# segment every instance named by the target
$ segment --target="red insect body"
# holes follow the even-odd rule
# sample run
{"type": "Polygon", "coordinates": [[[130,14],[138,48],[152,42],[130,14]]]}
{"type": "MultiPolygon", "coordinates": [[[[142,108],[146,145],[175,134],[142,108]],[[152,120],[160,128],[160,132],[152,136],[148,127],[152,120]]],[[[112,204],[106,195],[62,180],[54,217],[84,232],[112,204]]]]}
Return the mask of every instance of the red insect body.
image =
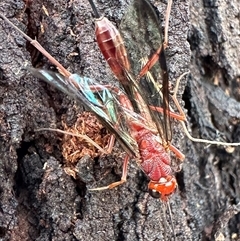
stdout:
{"type": "Polygon", "coordinates": [[[138,133],[138,138],[136,138],[136,139],[138,143],[140,155],[142,159],[142,161],[140,164],[145,173],[146,173],[151,180],[155,181],[159,181],[161,177],[165,177],[170,174],[171,174],[170,159],[168,154],[165,149],[159,142],[160,141],[155,140],[156,136],[153,135],[150,131],[146,130],[143,130],[138,133]]]}
{"type": "MultiPolygon", "coordinates": [[[[120,82],[125,91],[124,95],[121,91],[115,91],[118,100],[123,111],[130,113],[124,115],[125,123],[128,127],[128,130],[136,142],[138,149],[135,156],[141,168],[150,179],[149,188],[152,193],[158,193],[162,200],[166,200],[169,195],[173,193],[177,186],[176,180],[172,173],[168,151],[173,149],[168,138],[172,135],[168,135],[169,131],[168,127],[169,119],[162,128],[160,124],[156,124],[157,118],[152,119],[155,115],[151,109],[149,102],[145,100],[151,95],[146,90],[142,91],[143,86],[137,87],[140,80],[157,61],[164,48],[161,42],[161,34],[149,37],[154,44],[155,53],[141,70],[135,79],[130,72],[130,63],[128,59],[127,52],[122,38],[118,30],[109,20],[103,17],[96,19],[95,31],[97,42],[102,53],[116,77],[120,82]]],[[[147,31],[137,37],[144,38],[144,35],[148,35],[148,24],[150,24],[154,31],[158,31],[158,23],[156,15],[150,3],[146,0],[134,0],[129,16],[133,15],[133,19],[126,17],[125,22],[134,36],[136,32],[132,32],[131,25],[133,20],[134,31],[138,31],[142,25],[147,31]],[[149,23],[143,22],[142,18],[148,19],[149,23]]],[[[165,94],[163,109],[164,116],[164,120],[161,119],[161,123],[165,122],[166,115],[169,111],[168,93],[164,92],[165,94]]],[[[93,2],[89,1],[96,16],[99,16],[93,2]]],[[[168,78],[165,73],[165,90],[168,89],[168,78]]],[[[167,71],[164,61],[162,66],[162,60],[160,65],[163,72],[167,71]]],[[[126,169],[123,173],[122,180],[125,180],[126,174],[126,169]]],[[[123,182],[117,182],[117,184],[109,185],[111,188],[123,182]]],[[[179,155],[179,150],[175,152],[179,155]]],[[[143,46],[143,52],[146,50],[143,46]]],[[[136,36],[133,37],[135,42],[136,36]]],[[[158,92],[160,90],[153,89],[158,92]]],[[[150,52],[153,50],[151,47],[150,52]]],[[[162,57],[165,58],[163,53],[162,57]]]]}
{"type": "Polygon", "coordinates": [[[143,125],[133,122],[127,121],[132,135],[137,142],[140,156],[138,162],[144,172],[149,178],[154,185],[149,186],[150,190],[155,190],[161,193],[161,199],[166,201],[166,197],[172,194],[175,190],[177,186],[176,178],[172,174],[172,170],[170,166],[171,162],[170,157],[163,145],[159,143],[159,140],[157,140],[157,136],[149,130],[145,129],[143,125]]]}
{"type": "Polygon", "coordinates": [[[124,81],[126,81],[124,69],[129,70],[130,66],[129,61],[127,56],[127,52],[122,38],[115,26],[114,26],[107,18],[103,17],[101,18],[96,20],[96,24],[95,31],[96,36],[98,45],[104,57],[108,63],[112,70],[114,74],[122,83],[122,85],[124,81]]]}
{"type": "MultiPolygon", "coordinates": [[[[151,191],[152,190],[156,191],[161,194],[161,200],[167,200],[167,196],[171,195],[176,189],[177,185],[176,179],[172,174],[172,170],[170,166],[171,163],[169,154],[166,150],[168,147],[165,148],[159,141],[157,136],[145,127],[144,123],[135,120],[130,117],[126,120],[132,136],[136,140],[138,147],[140,156],[138,162],[138,163],[143,171],[149,178],[151,180],[148,187],[151,191]]],[[[125,95],[121,94],[119,96],[119,100],[122,106],[130,111],[134,111],[130,101],[125,95]]]]}
{"type": "MultiPolygon", "coordinates": [[[[131,133],[138,145],[140,156],[138,162],[142,169],[150,179],[149,187],[151,190],[159,192],[162,200],[166,200],[166,197],[172,194],[177,186],[176,178],[172,175],[172,170],[170,164],[170,158],[167,152],[169,146],[164,147],[159,141],[157,136],[145,127],[145,123],[138,122],[127,117],[127,123],[131,133]]],[[[101,51],[113,72],[120,82],[124,85],[129,83],[128,77],[126,73],[130,70],[130,66],[123,40],[119,32],[116,28],[110,21],[103,17],[96,20],[96,26],[95,31],[98,44],[101,51]]],[[[122,106],[130,111],[134,111],[132,105],[128,98],[123,94],[119,99],[122,106]]],[[[139,96],[134,96],[139,102],[143,102],[142,97],[139,101],[139,96]]],[[[141,72],[141,76],[145,74],[141,72]]],[[[145,106],[145,103],[141,104],[145,106]]]]}

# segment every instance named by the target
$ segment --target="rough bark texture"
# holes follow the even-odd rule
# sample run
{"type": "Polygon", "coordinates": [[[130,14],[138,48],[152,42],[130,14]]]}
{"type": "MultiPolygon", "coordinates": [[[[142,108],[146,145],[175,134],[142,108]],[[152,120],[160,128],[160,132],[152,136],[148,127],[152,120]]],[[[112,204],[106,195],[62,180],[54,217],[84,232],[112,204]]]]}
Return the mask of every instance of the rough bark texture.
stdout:
{"type": "MultiPolygon", "coordinates": [[[[0,191],[0,240],[129,240],[171,240],[173,235],[169,222],[169,214],[164,218],[163,204],[149,196],[147,192],[147,179],[133,161],[129,166],[128,182],[115,190],[89,193],[85,187],[106,185],[119,179],[121,175],[121,159],[110,156],[96,160],[85,158],[80,161],[79,168],[80,175],[84,183],[74,180],[64,172],[60,136],[53,132],[34,132],[37,128],[50,126],[61,128],[61,119],[65,116],[71,121],[82,108],[77,106],[66,96],[33,77],[23,67],[27,65],[51,69],[51,65],[14,30],[0,18],[0,191]],[[96,175],[104,176],[99,182],[96,175]]],[[[239,133],[240,107],[239,103],[240,57],[239,14],[240,4],[238,0],[208,1],[194,1],[191,5],[188,1],[178,0],[173,3],[171,15],[169,35],[169,47],[167,51],[168,65],[172,82],[189,68],[191,72],[187,81],[182,81],[178,95],[181,105],[185,107],[189,122],[189,128],[195,137],[224,140],[230,142],[240,142],[239,133]]],[[[173,122],[173,142],[186,156],[181,171],[177,173],[179,188],[176,194],[170,200],[176,236],[176,240],[219,240],[223,237],[227,240],[240,240],[239,208],[240,187],[239,148],[230,150],[220,146],[208,146],[192,142],[185,137],[178,122],[173,122]]],[[[92,12],[87,1],[58,1],[1,1],[0,9],[6,16],[31,37],[36,37],[42,45],[70,71],[85,75],[101,81],[107,81],[106,76],[107,67],[96,45],[92,12]],[[50,12],[48,17],[44,11],[42,5],[50,12]]],[[[123,1],[115,0],[96,2],[99,11],[118,25],[129,3],[123,1]]],[[[166,6],[166,2],[153,1],[163,19],[166,6]]]]}

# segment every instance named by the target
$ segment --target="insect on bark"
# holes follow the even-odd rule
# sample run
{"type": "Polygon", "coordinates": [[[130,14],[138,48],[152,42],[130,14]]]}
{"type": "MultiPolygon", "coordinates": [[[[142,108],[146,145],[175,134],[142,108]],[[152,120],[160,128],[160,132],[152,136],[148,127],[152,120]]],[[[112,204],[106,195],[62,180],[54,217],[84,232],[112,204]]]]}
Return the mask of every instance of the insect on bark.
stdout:
{"type": "MultiPolygon", "coordinates": [[[[168,151],[170,149],[174,150],[176,154],[180,159],[184,159],[184,155],[170,145],[171,137],[171,131],[169,109],[168,75],[165,56],[163,50],[164,46],[159,28],[160,26],[153,8],[149,2],[141,0],[142,1],[134,1],[122,21],[120,28],[132,40],[134,36],[137,41],[140,35],[145,36],[149,26],[153,29],[148,38],[143,40],[149,45],[144,49],[139,48],[145,43],[141,42],[138,46],[130,46],[132,51],[137,52],[135,56],[139,56],[133,61],[134,70],[139,71],[135,64],[142,58],[154,53],[152,57],[140,71],[138,75],[134,76],[130,70],[131,69],[126,50],[122,37],[116,28],[109,20],[104,17],[100,17],[92,1],[90,2],[97,17],[95,31],[98,44],[101,51],[113,72],[122,85],[127,96],[119,94],[119,100],[122,106],[130,113],[136,113],[134,117],[127,117],[126,122],[130,130],[131,136],[133,136],[137,144],[139,153],[138,154],[137,161],[143,171],[147,174],[150,179],[149,188],[151,195],[166,201],[168,196],[173,193],[177,186],[175,177],[172,173],[168,151]],[[145,79],[144,75],[156,64],[154,72],[158,75],[162,72],[162,90],[157,86],[145,79]],[[163,106],[163,115],[159,115],[156,111],[151,109],[150,106],[156,105],[163,106]],[[132,36],[129,34],[132,30],[132,36]],[[155,103],[151,101],[154,99],[155,103]]],[[[124,168],[121,181],[102,188],[96,190],[101,190],[107,188],[111,188],[126,181],[126,171],[124,168]]]]}
{"type": "MultiPolygon", "coordinates": [[[[74,98],[95,114],[98,118],[115,136],[127,154],[124,160],[122,177],[120,181],[101,188],[95,188],[95,190],[100,190],[113,188],[125,182],[127,175],[127,166],[130,158],[135,159],[140,167],[150,180],[148,188],[151,195],[164,201],[168,201],[169,196],[177,189],[177,183],[171,165],[169,151],[173,151],[180,160],[184,160],[184,155],[173,146],[171,144],[172,135],[170,118],[174,118],[180,121],[184,127],[185,116],[176,98],[176,94],[180,79],[185,75],[181,75],[177,82],[173,96],[169,94],[169,88],[167,66],[164,51],[166,47],[167,40],[163,41],[155,11],[150,3],[146,0],[134,0],[128,11],[123,18],[120,28],[122,35],[120,35],[118,31],[107,19],[102,17],[96,20],[96,36],[100,49],[114,74],[120,82],[120,88],[113,85],[102,85],[97,82],[86,77],[82,77],[76,74],[72,74],[68,71],[43,48],[37,41],[32,39],[22,32],[15,26],[1,13],[0,16],[18,31],[33,45],[49,59],[59,70],[61,74],[55,73],[49,71],[30,68],[29,70],[36,76],[59,89],[70,96],[74,98]],[[171,98],[178,109],[179,114],[173,112],[169,104],[171,98]],[[131,41],[135,36],[140,41],[139,46],[145,46],[141,48],[136,47],[131,41]],[[147,57],[146,63],[142,68],[137,62],[141,59],[147,57]],[[149,40],[146,47],[146,39],[141,38],[141,36],[146,36],[146,30],[149,35],[149,40]],[[134,59],[128,59],[127,54],[133,52],[134,59]],[[127,50],[125,49],[124,42],[127,46],[127,50]],[[151,25],[151,31],[148,29],[151,25]],[[131,39],[128,43],[127,39],[131,39]],[[121,39],[124,38],[125,42],[121,39]]],[[[196,140],[208,143],[225,145],[228,143],[213,142],[205,140],[196,140]]],[[[239,143],[230,143],[230,145],[240,145],[239,143]]],[[[96,10],[94,10],[96,17],[99,17],[96,10]]],[[[169,16],[169,10],[166,16],[169,16]]]]}
{"type": "MultiPolygon", "coordinates": [[[[181,75],[177,81],[174,93],[171,97],[179,113],[174,113],[169,103],[169,82],[167,66],[164,50],[168,44],[168,24],[172,2],[169,0],[166,16],[165,37],[164,41],[161,32],[159,28],[160,24],[151,3],[146,0],[135,0],[124,16],[119,27],[121,34],[111,22],[104,17],[100,17],[92,0],[89,0],[96,18],[95,23],[95,32],[98,45],[104,57],[108,63],[112,71],[121,84],[127,96],[127,99],[118,99],[127,111],[137,113],[139,120],[128,118],[127,123],[130,128],[131,135],[137,142],[140,154],[138,163],[142,169],[150,178],[149,188],[152,195],[167,201],[167,196],[171,194],[176,186],[176,181],[171,174],[171,170],[169,157],[167,153],[170,149],[180,160],[184,160],[184,155],[171,145],[172,134],[170,117],[174,118],[180,121],[187,135],[192,141],[226,145],[239,145],[239,143],[227,143],[193,138],[189,134],[184,123],[186,119],[185,115],[176,97],[176,94],[180,80],[185,74],[181,75]],[[140,59],[147,59],[142,68],[139,64],[140,59]],[[155,143],[156,137],[160,137],[161,140],[155,143]],[[128,57],[128,52],[133,56],[130,60],[128,57]],[[157,147],[157,151],[154,150],[152,146],[157,147]],[[151,153],[153,159],[149,158],[151,153]],[[149,156],[146,155],[147,149],[149,156]],[[149,133],[141,133],[141,131],[149,133]],[[163,182],[159,183],[160,179],[163,182]]],[[[114,185],[96,189],[112,188],[114,185]]]]}

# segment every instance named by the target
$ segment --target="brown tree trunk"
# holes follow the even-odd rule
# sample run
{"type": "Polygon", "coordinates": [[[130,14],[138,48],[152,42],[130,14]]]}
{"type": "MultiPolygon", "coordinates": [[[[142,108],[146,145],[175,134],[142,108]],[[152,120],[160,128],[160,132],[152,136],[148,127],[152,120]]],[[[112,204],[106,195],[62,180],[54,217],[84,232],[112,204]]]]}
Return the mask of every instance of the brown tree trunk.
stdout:
{"type": "MultiPolygon", "coordinates": [[[[59,135],[54,132],[35,132],[40,127],[53,127],[62,128],[61,122],[63,117],[71,122],[83,108],[74,106],[74,102],[58,91],[35,78],[24,68],[26,65],[48,69],[53,67],[11,27],[0,18],[0,72],[0,177],[1,181],[0,198],[0,240],[161,240],[174,240],[168,213],[164,216],[163,204],[149,196],[147,192],[147,179],[134,161],[130,163],[127,183],[113,190],[89,193],[85,187],[106,185],[121,178],[121,159],[114,154],[96,159],[82,158],[78,167],[81,182],[75,180],[65,173],[63,168],[62,143],[59,135]],[[98,175],[105,176],[99,179],[98,175]]],[[[195,137],[232,142],[240,142],[239,133],[240,108],[239,101],[240,52],[238,47],[240,42],[239,29],[239,1],[194,1],[191,5],[188,1],[178,0],[173,3],[170,20],[169,47],[166,52],[171,81],[173,85],[180,75],[190,69],[188,79],[181,82],[178,97],[187,114],[189,128],[195,137]]],[[[185,135],[177,121],[173,121],[173,142],[186,156],[181,171],[176,174],[179,186],[177,193],[172,196],[170,200],[176,236],[176,240],[220,240],[221,235],[227,240],[238,240],[240,235],[239,218],[239,175],[239,148],[229,149],[222,147],[191,142],[185,135]]],[[[0,10],[23,31],[40,42],[56,59],[72,73],[78,73],[100,81],[108,82],[109,70],[99,51],[95,40],[93,14],[87,0],[81,1],[26,1],[13,2],[5,1],[0,2],[0,10]]],[[[116,0],[96,2],[99,11],[118,25],[129,3],[116,0]]],[[[153,1],[163,20],[165,15],[166,2],[153,1]]]]}

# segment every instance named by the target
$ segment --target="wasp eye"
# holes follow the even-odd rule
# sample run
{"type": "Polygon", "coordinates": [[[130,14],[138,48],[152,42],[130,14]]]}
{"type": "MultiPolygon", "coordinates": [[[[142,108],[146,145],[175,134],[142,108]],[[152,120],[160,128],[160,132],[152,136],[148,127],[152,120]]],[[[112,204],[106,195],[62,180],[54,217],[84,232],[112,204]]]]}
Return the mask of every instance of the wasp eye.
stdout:
{"type": "Polygon", "coordinates": [[[157,191],[152,189],[148,189],[149,194],[154,198],[159,199],[161,197],[161,193],[160,193],[157,191]]]}

